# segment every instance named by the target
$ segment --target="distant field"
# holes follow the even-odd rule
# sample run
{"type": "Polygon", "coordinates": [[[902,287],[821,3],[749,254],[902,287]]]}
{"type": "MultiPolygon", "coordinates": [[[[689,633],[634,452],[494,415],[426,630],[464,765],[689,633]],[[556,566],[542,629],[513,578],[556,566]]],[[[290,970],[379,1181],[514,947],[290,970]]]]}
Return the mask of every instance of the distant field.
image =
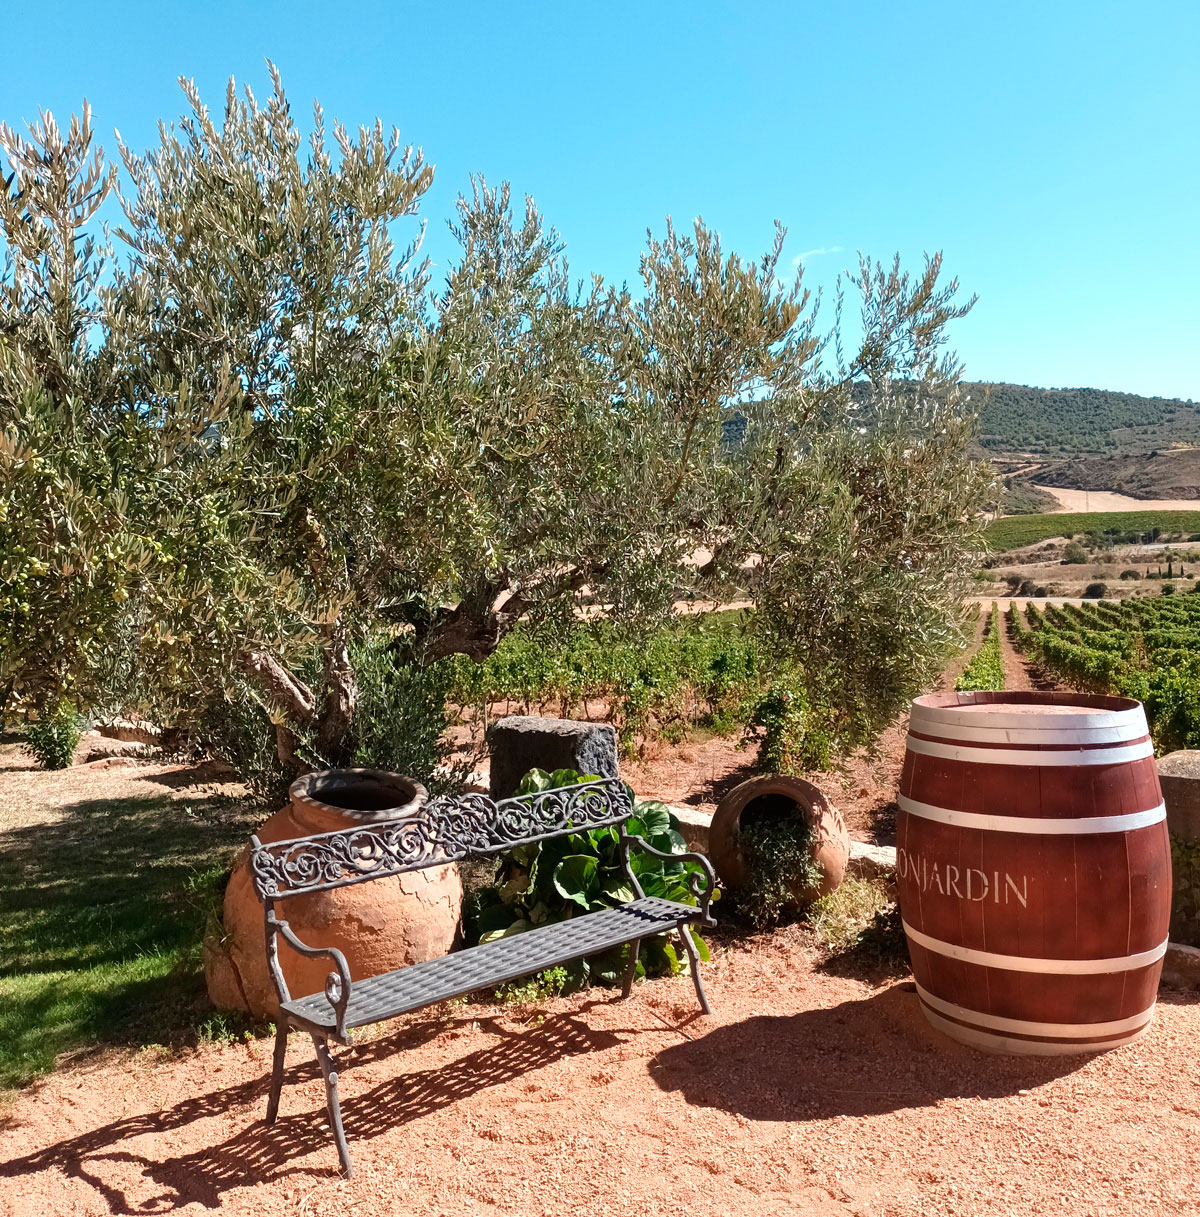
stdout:
{"type": "Polygon", "coordinates": [[[1157,527],[1164,533],[1200,534],[1200,510],[1181,511],[1149,510],[1139,511],[1041,514],[1006,517],[993,521],[986,529],[985,536],[990,548],[999,551],[1015,549],[1055,537],[1102,531],[1148,531],[1157,527]]]}

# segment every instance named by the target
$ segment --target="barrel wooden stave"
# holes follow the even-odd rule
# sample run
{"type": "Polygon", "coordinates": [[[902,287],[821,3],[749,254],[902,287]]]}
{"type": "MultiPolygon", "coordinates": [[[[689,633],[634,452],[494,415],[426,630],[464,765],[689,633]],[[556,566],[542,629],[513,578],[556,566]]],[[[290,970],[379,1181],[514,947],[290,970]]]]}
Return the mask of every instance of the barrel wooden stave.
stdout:
{"type": "Polygon", "coordinates": [[[1085,1051],[1115,1046],[1143,1033],[1152,1017],[1169,920],[1170,860],[1161,794],[1141,707],[1114,699],[1083,699],[1067,729],[1047,715],[1044,745],[1035,743],[1038,719],[1008,705],[992,730],[986,713],[960,714],[952,706],[939,736],[934,710],[916,703],[901,783],[897,878],[913,968],[925,1013],[943,1032],[987,1050],[1031,1053],[1085,1051]],[[1095,716],[1096,728],[1088,725],[1093,702],[1107,702],[1095,716]]]}

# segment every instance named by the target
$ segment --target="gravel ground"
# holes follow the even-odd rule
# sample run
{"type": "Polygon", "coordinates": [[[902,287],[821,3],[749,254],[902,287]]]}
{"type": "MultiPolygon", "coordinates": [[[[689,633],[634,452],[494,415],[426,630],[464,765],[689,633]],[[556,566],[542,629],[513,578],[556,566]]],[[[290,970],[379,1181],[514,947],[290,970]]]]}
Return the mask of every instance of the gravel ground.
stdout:
{"type": "Polygon", "coordinates": [[[535,1010],[462,1005],[397,1022],[353,1049],[340,1077],[356,1177],[342,1180],[324,1119],[322,1088],[305,1044],[294,1036],[280,1121],[269,1130],[263,1124],[269,1043],[204,1047],[181,1059],[144,1052],[62,1070],[16,1098],[0,1125],[0,1211],[17,1216],[120,1213],[387,1214],[784,1214],[1139,1215],[1196,1212],[1200,1159],[1200,1084],[1195,1061],[1200,1005],[1167,991],[1151,1033],[1141,1042],[1097,1058],[1020,1059],[983,1056],[943,1039],[925,1024],[908,983],[881,985],[822,972],[798,930],[739,944],[719,942],[706,976],[716,1016],[699,1017],[687,978],[641,984],[628,1004],[579,994],[535,1010]]]}

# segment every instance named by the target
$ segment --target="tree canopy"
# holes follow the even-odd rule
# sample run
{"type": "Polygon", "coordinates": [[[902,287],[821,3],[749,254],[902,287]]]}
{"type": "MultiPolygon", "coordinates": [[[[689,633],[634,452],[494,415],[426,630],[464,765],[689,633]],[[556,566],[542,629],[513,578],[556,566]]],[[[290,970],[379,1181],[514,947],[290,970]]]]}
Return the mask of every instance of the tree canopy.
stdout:
{"type": "Polygon", "coordinates": [[[178,726],[246,700],[274,727],[280,763],[294,767],[346,760],[356,711],[355,648],[378,639],[417,666],[457,652],[482,659],[519,620],[567,623],[587,604],[629,629],[667,615],[682,596],[751,596],[765,639],[803,674],[812,703],[830,707],[845,743],[861,743],[929,677],[957,628],[959,600],[990,476],[968,458],[974,415],[958,389],[961,367],[945,347],[947,326],[969,309],[932,255],[917,274],[863,257],[823,328],[821,301],[781,270],[782,228],[757,262],[729,252],[703,221],[648,236],[633,287],[573,278],[560,237],[532,203],[477,178],[458,201],[452,227],[460,253],[438,286],[415,246],[397,248],[397,227],[418,217],[433,169],[383,125],[329,133],[318,106],[306,141],[275,72],[266,101],[230,86],[219,121],[185,81],[188,112],[144,154],[119,144],[122,175],[103,158],[85,111],[63,132],[48,115],[24,134],[0,127],[11,172],[0,200],[6,255],[0,281],[0,682],[12,706],[65,698],[86,706],[135,701],[178,726]],[[96,213],[114,191],[125,216],[111,248],[96,213]],[[841,314],[857,303],[863,338],[843,353],[841,314]]]}

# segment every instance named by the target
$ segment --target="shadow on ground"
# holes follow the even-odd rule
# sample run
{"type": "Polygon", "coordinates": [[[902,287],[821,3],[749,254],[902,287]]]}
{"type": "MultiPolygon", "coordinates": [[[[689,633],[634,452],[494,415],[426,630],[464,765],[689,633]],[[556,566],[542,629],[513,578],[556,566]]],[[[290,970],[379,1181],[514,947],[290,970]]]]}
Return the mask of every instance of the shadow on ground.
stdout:
{"type": "Polygon", "coordinates": [[[716,1028],[708,1034],[659,1052],[650,1063],[650,1074],[664,1091],[677,1092],[693,1105],[715,1108],[760,1121],[800,1121],[845,1116],[870,1116],[932,1105],[946,1098],[1002,1097],[1038,1086],[1079,1067],[1085,1057],[1040,1058],[988,1057],[958,1045],[934,1032],[921,1014],[912,984],[892,986],[866,998],[786,1016],[761,1015],[716,1028]]]}
{"type": "MultiPolygon", "coordinates": [[[[259,1186],[294,1174],[324,1174],[328,1168],[292,1165],[298,1157],[320,1150],[335,1171],[337,1158],[323,1106],[297,1112],[294,1083],[319,1077],[308,1038],[295,1033],[291,1038],[289,1057],[294,1063],[287,1071],[280,1117],[272,1127],[263,1123],[268,1077],[189,1099],[163,1110],[123,1119],[0,1165],[0,1179],[12,1179],[38,1171],[57,1170],[88,1183],[104,1200],[111,1212],[121,1214],[170,1211],[193,1203],[217,1209],[224,1193],[241,1186],[259,1186]],[[203,1119],[223,1116],[242,1105],[248,1107],[243,1129],[219,1144],[173,1157],[144,1157],[145,1146],[130,1145],[138,1137],[171,1132],[203,1119]],[[163,1189],[156,1197],[135,1199],[104,1178],[106,1162],[131,1164],[163,1189]]],[[[343,1099],[342,1110],[352,1155],[357,1145],[492,1086],[503,1085],[565,1057],[614,1047],[622,1041],[616,1033],[589,1028],[581,1017],[593,1002],[577,1013],[553,1017],[529,1031],[512,1035],[490,1020],[482,1025],[504,1039],[449,1063],[392,1077],[364,1094],[343,1099]]],[[[342,1065],[349,1069],[420,1045],[455,1024],[431,1021],[354,1048],[342,1065]]]]}
{"type": "Polygon", "coordinates": [[[697,806],[720,803],[723,798],[739,785],[753,777],[759,776],[761,772],[755,760],[751,758],[731,772],[711,780],[698,790],[690,794],[682,801],[687,804],[697,806]]]}
{"type": "Polygon", "coordinates": [[[86,799],[64,807],[61,817],[0,832],[0,1085],[17,1085],[51,1066],[58,1052],[115,1043],[170,1042],[196,1023],[200,986],[199,947],[207,915],[218,899],[220,876],[256,822],[244,808],[223,797],[174,798],[162,793],[148,796],[86,799]]]}

